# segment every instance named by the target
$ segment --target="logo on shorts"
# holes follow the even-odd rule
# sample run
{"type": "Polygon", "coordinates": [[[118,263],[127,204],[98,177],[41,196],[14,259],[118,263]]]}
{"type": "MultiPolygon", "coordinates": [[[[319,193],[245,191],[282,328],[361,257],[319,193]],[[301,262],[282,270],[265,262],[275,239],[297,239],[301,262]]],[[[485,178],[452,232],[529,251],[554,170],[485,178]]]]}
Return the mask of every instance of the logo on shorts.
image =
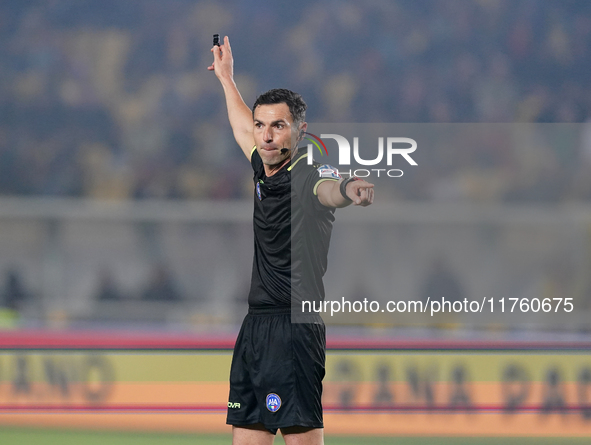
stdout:
{"type": "Polygon", "coordinates": [[[260,183],[256,183],[256,192],[259,200],[262,200],[261,195],[260,183]]]}
{"type": "Polygon", "coordinates": [[[228,402],[228,408],[235,409],[239,409],[241,407],[239,402],[228,402]]]}
{"type": "Polygon", "coordinates": [[[282,403],[280,398],[277,394],[273,393],[271,393],[267,395],[266,400],[266,405],[268,410],[272,412],[277,412],[280,408],[282,403]]]}

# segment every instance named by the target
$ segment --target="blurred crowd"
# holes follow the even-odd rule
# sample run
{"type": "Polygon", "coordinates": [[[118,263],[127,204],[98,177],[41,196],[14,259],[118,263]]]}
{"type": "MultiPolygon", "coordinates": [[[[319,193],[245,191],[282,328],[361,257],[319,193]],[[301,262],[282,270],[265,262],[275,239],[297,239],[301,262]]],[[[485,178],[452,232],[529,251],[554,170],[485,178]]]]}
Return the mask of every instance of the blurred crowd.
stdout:
{"type": "MultiPolygon", "coordinates": [[[[309,106],[308,122],[503,122],[582,123],[591,118],[591,2],[564,0],[390,0],[298,2],[272,6],[260,1],[116,0],[3,0],[0,4],[0,194],[62,196],[114,199],[170,198],[185,199],[237,199],[251,196],[250,167],[236,146],[229,127],[221,87],[206,67],[211,63],[211,37],[214,32],[233,37],[236,79],[247,103],[252,104],[257,95],[272,87],[286,87],[302,93],[309,106]]],[[[586,173],[591,165],[591,130],[566,147],[558,143],[524,160],[521,155],[500,150],[495,144],[472,145],[463,164],[446,165],[449,153],[434,155],[437,160],[406,179],[389,195],[394,199],[462,199],[516,201],[551,201],[591,198],[591,182],[586,173]]]]}

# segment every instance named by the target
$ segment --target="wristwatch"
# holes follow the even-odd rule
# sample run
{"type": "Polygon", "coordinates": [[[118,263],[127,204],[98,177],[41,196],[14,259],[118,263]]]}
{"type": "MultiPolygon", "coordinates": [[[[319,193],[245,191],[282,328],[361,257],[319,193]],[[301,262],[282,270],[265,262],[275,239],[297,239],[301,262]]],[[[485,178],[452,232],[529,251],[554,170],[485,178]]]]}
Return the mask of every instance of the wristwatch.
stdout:
{"type": "Polygon", "coordinates": [[[348,201],[352,201],[353,200],[349,198],[346,193],[346,188],[347,184],[353,181],[361,180],[362,179],[354,176],[352,176],[342,181],[340,185],[340,192],[343,197],[348,201]]]}

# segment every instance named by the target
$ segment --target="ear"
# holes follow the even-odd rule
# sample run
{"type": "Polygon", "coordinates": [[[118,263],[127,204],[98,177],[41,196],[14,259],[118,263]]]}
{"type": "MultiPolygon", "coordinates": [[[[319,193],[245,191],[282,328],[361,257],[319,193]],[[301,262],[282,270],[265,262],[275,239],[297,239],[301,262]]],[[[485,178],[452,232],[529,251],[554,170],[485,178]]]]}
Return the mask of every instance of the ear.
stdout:
{"type": "Polygon", "coordinates": [[[299,125],[299,130],[298,139],[297,137],[298,142],[302,140],[307,129],[307,124],[308,123],[304,122],[303,123],[299,125]]]}

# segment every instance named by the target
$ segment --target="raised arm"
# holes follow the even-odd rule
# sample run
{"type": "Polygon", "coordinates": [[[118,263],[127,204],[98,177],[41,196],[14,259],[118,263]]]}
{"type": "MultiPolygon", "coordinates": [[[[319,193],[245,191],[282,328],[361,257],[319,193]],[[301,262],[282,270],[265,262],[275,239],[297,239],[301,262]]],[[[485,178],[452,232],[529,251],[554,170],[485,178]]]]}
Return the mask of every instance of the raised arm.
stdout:
{"type": "Polygon", "coordinates": [[[214,71],[222,86],[224,91],[228,113],[229,120],[235,138],[246,157],[250,160],[252,150],[254,146],[252,110],[247,106],[239,92],[233,78],[233,58],[229,38],[225,36],[223,44],[218,47],[214,45],[211,50],[214,56],[214,61],[208,70],[214,71]]]}

